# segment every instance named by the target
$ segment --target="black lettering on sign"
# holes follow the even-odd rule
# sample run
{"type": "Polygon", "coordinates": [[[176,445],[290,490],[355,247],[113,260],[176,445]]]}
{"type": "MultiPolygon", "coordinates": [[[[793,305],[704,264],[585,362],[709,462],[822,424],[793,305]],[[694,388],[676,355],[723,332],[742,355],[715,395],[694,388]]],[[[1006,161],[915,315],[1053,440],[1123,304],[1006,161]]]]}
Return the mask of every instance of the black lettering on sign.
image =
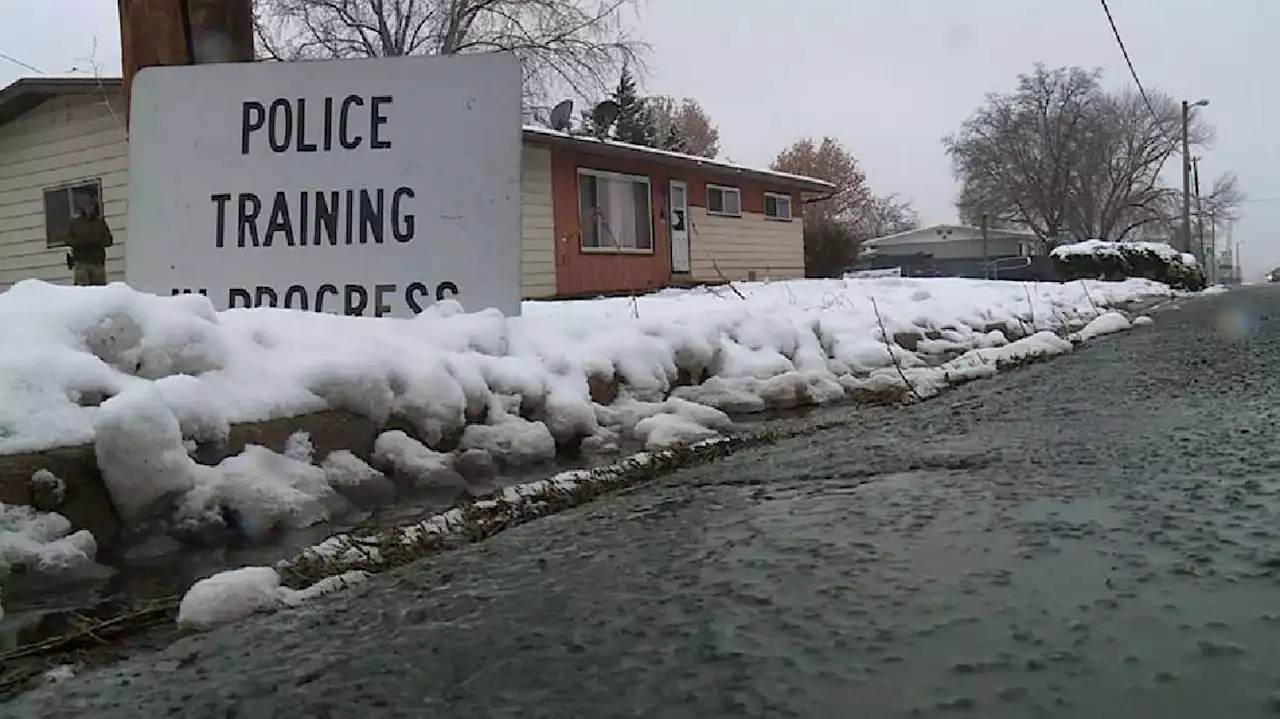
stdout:
{"type": "Polygon", "coordinates": [[[383,223],[384,215],[384,193],[383,189],[377,189],[372,196],[368,190],[361,189],[360,194],[360,228],[359,232],[360,244],[367,244],[371,235],[375,243],[382,244],[384,236],[384,227],[383,223]]]}
{"type": "Polygon", "coordinates": [[[418,282],[414,282],[406,286],[405,293],[406,304],[415,315],[421,313],[424,309],[423,304],[419,301],[419,297],[425,298],[428,294],[428,289],[425,284],[418,282]]]}
{"type": "Polygon", "coordinates": [[[392,228],[394,238],[399,242],[405,243],[413,239],[415,228],[415,217],[411,214],[404,214],[402,217],[400,204],[402,199],[414,199],[414,193],[412,189],[407,187],[399,187],[393,193],[391,205],[392,228]]]}
{"type": "Polygon", "coordinates": [[[239,219],[238,232],[238,247],[246,247],[246,235],[250,238],[253,247],[259,247],[259,238],[257,224],[258,216],[261,210],[261,200],[255,195],[251,193],[241,193],[238,198],[239,219]]]}
{"type": "MultiPolygon", "coordinates": [[[[396,312],[396,298],[403,299],[405,306],[414,314],[420,314],[430,302],[431,290],[424,282],[411,282],[401,292],[395,283],[376,283],[370,286],[349,283],[341,286],[327,283],[319,285],[313,292],[304,284],[290,284],[282,290],[261,284],[252,288],[229,287],[227,307],[231,308],[274,307],[305,311],[326,312],[326,299],[340,299],[342,315],[384,317],[396,312]]],[[[436,302],[459,295],[457,284],[451,281],[443,281],[434,286],[436,302]]],[[[173,295],[182,294],[191,290],[173,289],[173,295]]],[[[206,294],[206,290],[200,289],[200,294],[206,294]]]]}
{"type": "Polygon", "coordinates": [[[315,212],[316,219],[314,244],[318,247],[321,243],[321,235],[322,227],[327,237],[331,246],[336,246],[338,241],[338,215],[340,203],[340,193],[336,191],[328,192],[328,197],[322,192],[315,192],[316,203],[315,212]]]}
{"type": "Polygon", "coordinates": [[[247,101],[242,104],[242,111],[241,154],[245,155],[249,154],[250,144],[250,135],[257,130],[261,129],[266,119],[266,112],[264,106],[259,101],[247,101]]]}
{"type": "MultiPolygon", "coordinates": [[[[192,294],[193,290],[190,288],[171,288],[171,296],[175,296],[187,294],[192,294]]],[[[208,292],[206,288],[201,288],[194,291],[194,293],[207,296],[208,292]]]]}
{"type": "Polygon", "coordinates": [[[391,142],[380,139],[380,127],[386,124],[387,118],[382,114],[381,105],[390,105],[394,99],[390,96],[373,96],[371,102],[370,148],[375,149],[391,149],[391,142]]]}
{"type": "Polygon", "coordinates": [[[324,115],[323,148],[326,153],[333,149],[333,116],[334,98],[327,96],[324,100],[324,115]]]}
{"type": "Polygon", "coordinates": [[[331,284],[323,284],[317,289],[315,307],[315,311],[319,312],[323,311],[323,306],[325,295],[332,295],[336,297],[339,293],[338,288],[331,284]]]}
{"type": "Polygon", "coordinates": [[[459,293],[457,286],[453,282],[445,281],[437,285],[435,295],[437,301],[442,301],[451,298],[459,293]]]}
{"type": "Polygon", "coordinates": [[[349,284],[344,287],[343,314],[350,316],[363,316],[366,307],[368,303],[368,293],[365,288],[359,285],[353,285],[349,284]]]}
{"type": "Polygon", "coordinates": [[[339,120],[339,140],[341,145],[344,149],[351,150],[357,149],[361,145],[362,138],[358,135],[351,137],[348,133],[349,114],[351,107],[364,105],[364,99],[357,95],[350,95],[342,101],[339,120]]]}
{"type": "Polygon", "coordinates": [[[308,297],[306,288],[300,285],[292,285],[284,292],[283,307],[289,309],[308,310],[308,297]]]}
{"type": "Polygon", "coordinates": [[[211,195],[211,199],[216,206],[215,237],[215,248],[222,248],[225,242],[226,206],[232,197],[228,192],[211,195]]]}
{"type": "Polygon", "coordinates": [[[374,286],[374,304],[373,309],[375,317],[380,317],[392,313],[392,308],[386,301],[386,296],[395,292],[396,288],[395,284],[378,284],[374,286]]]}
{"type": "MultiPolygon", "coordinates": [[[[388,234],[400,243],[410,242],[416,237],[416,216],[409,207],[416,194],[410,187],[398,187],[391,192],[387,203],[387,191],[380,189],[287,192],[278,190],[270,196],[270,208],[264,207],[264,200],[257,193],[236,193],[237,247],[312,246],[347,244],[383,244],[388,234]]],[[[227,213],[233,197],[229,192],[209,196],[215,208],[214,243],[216,248],[227,247],[227,213]]]]}
{"type": "Polygon", "coordinates": [[[305,98],[297,98],[297,141],[296,148],[298,152],[314,152],[318,149],[315,143],[308,143],[306,140],[306,131],[307,127],[306,116],[306,102],[305,98]]]}
{"type": "Polygon", "coordinates": [[[294,231],[290,216],[288,204],[284,191],[277,191],[275,196],[262,247],[271,247],[277,234],[283,234],[286,245],[294,246],[294,231]]]}
{"type": "Polygon", "coordinates": [[[247,290],[240,288],[230,288],[228,296],[228,307],[233,309],[236,308],[248,308],[253,306],[253,297],[247,290]]]}
{"type": "Polygon", "coordinates": [[[320,121],[316,122],[315,113],[308,114],[307,98],[275,98],[266,104],[258,99],[241,102],[241,155],[251,154],[254,134],[265,129],[267,145],[273,153],[283,153],[292,150],[300,153],[329,152],[335,150],[335,143],[344,150],[355,150],[366,146],[374,150],[392,149],[392,142],[384,136],[389,119],[387,109],[393,102],[392,95],[376,95],[366,98],[355,93],[341,98],[325,97],[320,104],[322,109],[320,121]],[[367,126],[367,136],[361,131],[367,126]],[[319,143],[314,139],[319,131],[319,143]]]}
{"type": "Polygon", "coordinates": [[[269,127],[268,134],[269,144],[273,152],[280,153],[288,151],[293,131],[293,116],[292,107],[288,100],[281,98],[273,101],[270,107],[268,118],[269,127]]]}
{"type": "Polygon", "coordinates": [[[268,286],[259,285],[255,288],[254,299],[254,303],[256,307],[276,307],[278,302],[278,296],[274,289],[268,286]]]}

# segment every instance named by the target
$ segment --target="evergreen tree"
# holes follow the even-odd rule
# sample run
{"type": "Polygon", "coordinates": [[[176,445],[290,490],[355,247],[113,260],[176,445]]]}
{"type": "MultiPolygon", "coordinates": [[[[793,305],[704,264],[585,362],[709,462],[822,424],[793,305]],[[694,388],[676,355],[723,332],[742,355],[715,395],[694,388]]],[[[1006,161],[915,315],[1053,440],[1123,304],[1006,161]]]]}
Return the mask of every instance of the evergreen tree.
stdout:
{"type": "Polygon", "coordinates": [[[651,147],[656,147],[658,138],[652,114],[644,98],[639,96],[635,80],[628,69],[624,67],[618,84],[610,98],[618,105],[619,113],[613,128],[612,137],[621,142],[651,147]]]}

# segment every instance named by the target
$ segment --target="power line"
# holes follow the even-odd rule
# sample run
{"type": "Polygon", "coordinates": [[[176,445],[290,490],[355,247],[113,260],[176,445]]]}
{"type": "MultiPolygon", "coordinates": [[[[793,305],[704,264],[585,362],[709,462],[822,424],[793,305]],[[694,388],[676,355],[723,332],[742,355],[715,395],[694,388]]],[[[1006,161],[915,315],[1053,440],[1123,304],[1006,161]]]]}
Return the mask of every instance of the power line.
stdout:
{"type": "Polygon", "coordinates": [[[1142,83],[1125,45],[1108,5],[1107,0],[1100,0],[1109,23],[1129,70],[1148,109],[1157,122],[1161,123],[1161,118],[1154,108],[1142,83]]]}
{"type": "Polygon", "coordinates": [[[7,54],[0,52],[0,59],[6,60],[14,64],[38,74],[45,74],[42,70],[7,54]]]}

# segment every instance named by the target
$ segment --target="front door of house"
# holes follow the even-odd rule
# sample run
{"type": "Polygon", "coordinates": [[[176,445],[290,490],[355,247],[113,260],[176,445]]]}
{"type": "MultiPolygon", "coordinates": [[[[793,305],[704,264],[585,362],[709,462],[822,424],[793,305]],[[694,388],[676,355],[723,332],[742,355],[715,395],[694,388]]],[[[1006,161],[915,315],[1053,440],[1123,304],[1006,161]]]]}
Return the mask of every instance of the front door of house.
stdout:
{"type": "Polygon", "coordinates": [[[690,250],[687,189],[686,183],[681,180],[669,180],[668,217],[669,226],[671,270],[676,273],[690,273],[690,250]]]}

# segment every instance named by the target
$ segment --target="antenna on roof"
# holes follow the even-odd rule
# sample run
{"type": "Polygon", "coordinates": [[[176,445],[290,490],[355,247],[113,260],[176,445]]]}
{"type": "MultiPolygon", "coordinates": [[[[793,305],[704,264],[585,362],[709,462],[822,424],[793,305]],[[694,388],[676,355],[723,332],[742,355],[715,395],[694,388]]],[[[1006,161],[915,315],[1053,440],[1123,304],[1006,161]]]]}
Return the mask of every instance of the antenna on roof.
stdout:
{"type": "Polygon", "coordinates": [[[572,99],[566,99],[557,104],[553,109],[550,114],[549,122],[551,129],[562,132],[569,132],[571,128],[573,105],[572,99]]]}
{"type": "Polygon", "coordinates": [[[616,102],[609,100],[604,100],[595,106],[592,112],[592,118],[597,139],[603,139],[609,129],[617,119],[620,112],[620,109],[616,102]]]}

